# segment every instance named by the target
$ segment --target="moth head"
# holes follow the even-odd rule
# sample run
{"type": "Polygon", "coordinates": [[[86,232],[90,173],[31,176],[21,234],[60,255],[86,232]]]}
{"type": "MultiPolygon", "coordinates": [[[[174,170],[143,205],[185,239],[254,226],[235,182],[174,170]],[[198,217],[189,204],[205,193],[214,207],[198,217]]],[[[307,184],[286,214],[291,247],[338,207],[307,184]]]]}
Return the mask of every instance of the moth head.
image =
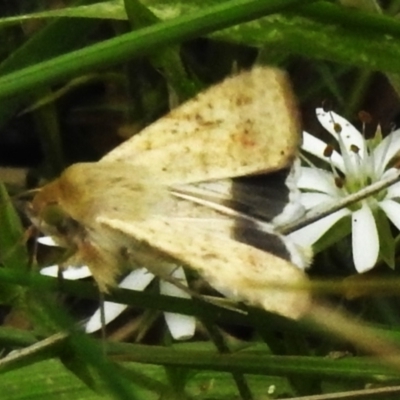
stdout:
{"type": "Polygon", "coordinates": [[[154,184],[148,184],[147,174],[141,169],[133,168],[127,168],[126,164],[118,163],[83,163],[74,165],[65,170],[59,178],[40,189],[33,199],[29,207],[28,213],[32,221],[40,231],[52,237],[57,244],[68,249],[67,254],[72,255],[68,259],[69,265],[88,265],[99,287],[103,292],[113,285],[117,276],[126,263],[124,249],[129,247],[131,239],[109,228],[100,222],[102,217],[113,219],[134,221],[143,219],[157,205],[165,198],[166,189],[154,184]]]}
{"type": "Polygon", "coordinates": [[[44,234],[52,237],[56,243],[72,252],[75,250],[76,237],[82,237],[84,229],[62,206],[60,202],[59,187],[59,180],[55,180],[42,188],[38,190],[31,202],[26,207],[26,211],[28,216],[37,229],[44,234]]]}
{"type": "Polygon", "coordinates": [[[43,233],[51,237],[57,245],[64,249],[59,259],[59,267],[66,267],[87,265],[90,269],[101,291],[106,292],[114,283],[119,271],[119,266],[123,257],[119,254],[119,248],[114,246],[108,239],[100,226],[98,229],[88,228],[82,223],[74,219],[63,207],[58,192],[58,182],[57,180],[43,187],[41,191],[35,196],[28,209],[28,213],[35,226],[43,233]]]}
{"type": "Polygon", "coordinates": [[[91,199],[90,196],[91,191],[94,190],[92,182],[92,163],[84,163],[80,164],[76,164],[66,169],[59,178],[47,184],[41,188],[33,199],[31,205],[31,211],[33,215],[45,222],[59,223],[61,219],[69,217],[77,221],[81,221],[82,216],[86,216],[88,211],[86,208],[91,199]]]}

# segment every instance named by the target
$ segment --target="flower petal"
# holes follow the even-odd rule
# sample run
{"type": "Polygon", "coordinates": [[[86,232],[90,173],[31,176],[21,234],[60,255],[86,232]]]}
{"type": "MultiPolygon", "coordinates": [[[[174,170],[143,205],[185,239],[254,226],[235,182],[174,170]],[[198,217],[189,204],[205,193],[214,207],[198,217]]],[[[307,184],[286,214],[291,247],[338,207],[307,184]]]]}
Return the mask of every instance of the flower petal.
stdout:
{"type": "MultiPolygon", "coordinates": [[[[90,269],[86,266],[76,267],[72,267],[64,268],[66,269],[61,269],[61,273],[64,279],[71,280],[77,280],[85,278],[92,276],[90,269]]],[[[56,277],[58,276],[58,272],[60,268],[57,264],[52,266],[49,266],[41,269],[40,274],[47,276],[56,277]]]]}
{"type": "Polygon", "coordinates": [[[280,225],[284,225],[301,217],[305,214],[305,210],[303,206],[300,201],[301,193],[298,184],[301,174],[301,162],[299,157],[294,160],[294,161],[287,177],[286,176],[285,184],[289,190],[289,194],[288,201],[284,207],[281,211],[279,215],[275,216],[271,222],[276,226],[280,225]]]}
{"type": "MultiPolygon", "coordinates": [[[[191,316],[168,312],[164,312],[166,322],[173,338],[176,340],[187,340],[194,336],[196,319],[191,316]]],[[[163,280],[160,280],[160,292],[163,294],[183,298],[190,298],[189,294],[171,283],[163,280]]],[[[187,286],[187,282],[183,268],[179,267],[174,270],[171,275],[174,279],[178,279],[182,283],[187,286]]]]}
{"type": "Polygon", "coordinates": [[[400,150],[400,130],[396,130],[383,139],[376,148],[373,152],[373,154],[375,165],[375,169],[378,177],[382,175],[387,165],[400,150]]]}
{"type": "Polygon", "coordinates": [[[321,108],[316,108],[316,114],[319,121],[324,128],[335,137],[336,140],[339,141],[339,134],[335,128],[339,125],[341,129],[340,136],[344,144],[347,151],[350,152],[351,146],[355,146],[359,149],[361,158],[364,158],[366,154],[366,145],[365,140],[362,134],[351,124],[344,118],[332,111],[326,112],[321,108]]]}
{"type": "Polygon", "coordinates": [[[42,236],[44,237],[40,237],[37,239],[38,243],[42,244],[46,246],[59,246],[54,240],[51,236],[42,236]]]}
{"type": "Polygon", "coordinates": [[[335,180],[333,174],[321,169],[312,167],[302,167],[300,176],[298,182],[298,187],[303,190],[309,190],[316,191],[328,194],[332,196],[341,196],[341,192],[339,188],[335,185],[335,180]]]}
{"type": "Polygon", "coordinates": [[[145,268],[140,268],[134,270],[121,281],[118,285],[118,287],[133,290],[141,291],[145,289],[150,283],[154,279],[154,275],[145,268]]]}
{"type": "Polygon", "coordinates": [[[320,238],[337,222],[342,218],[351,212],[347,209],[342,209],[319,220],[305,227],[293,232],[288,235],[297,245],[305,247],[313,244],[320,238]]]}
{"type": "Polygon", "coordinates": [[[331,153],[330,157],[326,157],[324,154],[328,144],[305,131],[303,131],[303,140],[301,148],[305,151],[309,153],[314,155],[322,160],[333,164],[333,166],[343,172],[344,170],[344,164],[342,156],[335,150],[331,153]]]}
{"type": "Polygon", "coordinates": [[[360,209],[352,213],[352,242],[353,258],[356,270],[360,273],[365,272],[373,268],[377,261],[379,253],[379,237],[375,221],[371,210],[364,201],[360,209]]]}
{"type": "MultiPolygon", "coordinates": [[[[189,299],[190,295],[185,291],[181,289],[172,283],[162,280],[160,283],[160,293],[165,295],[172,296],[189,299]]],[[[182,267],[176,267],[171,273],[172,278],[177,280],[183,284],[183,285],[187,286],[187,282],[186,277],[184,271],[182,267]]]]}
{"type": "Polygon", "coordinates": [[[58,274],[60,269],[59,265],[54,265],[46,267],[45,267],[40,270],[40,274],[43,275],[53,277],[58,277],[58,274]]]}
{"type": "Polygon", "coordinates": [[[164,315],[167,324],[172,336],[176,340],[187,340],[193,337],[195,332],[196,324],[195,318],[189,315],[178,314],[176,313],[165,312],[164,315]]]}
{"type": "Polygon", "coordinates": [[[331,203],[334,201],[332,197],[330,195],[323,193],[306,192],[301,194],[300,199],[301,204],[305,207],[306,211],[321,205],[322,204],[326,204],[331,203]]]}
{"type": "Polygon", "coordinates": [[[400,230],[400,204],[393,200],[387,199],[378,203],[379,207],[383,210],[392,223],[395,225],[398,230],[400,230]]]}
{"type": "Polygon", "coordinates": [[[400,182],[398,182],[392,185],[387,189],[387,193],[385,199],[387,199],[400,198],[400,182]]]}
{"type": "Polygon", "coordinates": [[[399,176],[399,169],[397,168],[392,167],[383,172],[383,173],[380,177],[381,180],[386,179],[393,178],[391,177],[399,176]]]}
{"type": "MultiPolygon", "coordinates": [[[[118,286],[122,288],[141,291],[145,289],[155,276],[145,268],[141,268],[135,270],[122,280],[118,286]]],[[[123,312],[127,307],[128,305],[111,302],[104,302],[103,306],[104,308],[105,324],[107,324],[113,320],[123,312]]],[[[101,311],[99,307],[86,323],[85,328],[86,333],[91,333],[101,329],[101,311]]]]}
{"type": "MultiPolygon", "coordinates": [[[[106,325],[113,320],[118,316],[128,307],[126,304],[122,304],[111,302],[104,302],[103,307],[104,307],[105,323],[106,325]]],[[[85,325],[85,333],[92,333],[100,329],[102,325],[101,322],[101,310],[99,307],[95,312],[90,318],[85,325]]]]}

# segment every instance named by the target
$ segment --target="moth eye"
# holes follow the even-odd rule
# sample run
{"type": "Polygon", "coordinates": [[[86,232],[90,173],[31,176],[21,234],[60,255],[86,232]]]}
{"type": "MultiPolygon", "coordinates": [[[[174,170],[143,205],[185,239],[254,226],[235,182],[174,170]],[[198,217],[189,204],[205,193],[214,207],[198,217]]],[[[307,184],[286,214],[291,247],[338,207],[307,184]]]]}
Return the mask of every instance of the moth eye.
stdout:
{"type": "Polygon", "coordinates": [[[66,217],[67,219],[67,214],[55,203],[53,204],[48,204],[41,210],[40,217],[46,224],[53,226],[57,226],[61,224],[61,226],[66,217]]]}
{"type": "Polygon", "coordinates": [[[60,220],[58,224],[56,225],[55,226],[59,234],[67,236],[68,235],[75,235],[82,236],[84,231],[84,228],[76,221],[70,217],[68,216],[64,216],[66,217],[61,220],[60,220]]]}
{"type": "Polygon", "coordinates": [[[65,213],[57,203],[46,205],[43,209],[40,216],[43,222],[48,226],[56,230],[58,234],[62,235],[66,235],[74,232],[79,229],[79,224],[66,213],[65,213]]]}

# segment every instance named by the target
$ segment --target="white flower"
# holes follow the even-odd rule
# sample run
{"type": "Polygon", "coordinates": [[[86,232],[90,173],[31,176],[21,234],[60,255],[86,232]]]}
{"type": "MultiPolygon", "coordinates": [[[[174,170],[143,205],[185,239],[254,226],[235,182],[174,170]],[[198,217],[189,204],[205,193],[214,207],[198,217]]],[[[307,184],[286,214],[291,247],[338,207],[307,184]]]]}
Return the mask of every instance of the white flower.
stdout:
{"type": "MultiPolygon", "coordinates": [[[[172,336],[176,340],[185,340],[189,339],[194,335],[195,329],[195,318],[191,316],[168,312],[164,312],[165,319],[172,336]]],[[[154,275],[145,268],[140,268],[133,271],[120,282],[118,286],[122,288],[140,291],[144,290],[155,277],[154,275]]],[[[87,266],[76,267],[70,266],[60,271],[65,279],[73,280],[85,278],[91,276],[91,272],[87,266]]],[[[104,306],[105,324],[112,321],[126,309],[128,305],[105,301],[104,306]]],[[[168,282],[160,279],[160,292],[165,295],[186,298],[190,297],[188,293],[168,282]]],[[[101,328],[101,323],[100,310],[98,308],[85,325],[85,332],[90,333],[95,332],[101,328]]],[[[170,277],[178,280],[187,287],[187,283],[183,268],[179,267],[171,268],[170,277]]],[[[55,265],[41,269],[40,274],[54,277],[58,275],[59,267],[55,265]]],[[[58,245],[49,237],[44,237],[39,239],[40,243],[51,246],[58,245]]]]}
{"type": "MultiPolygon", "coordinates": [[[[317,108],[316,113],[320,123],[334,138],[339,145],[340,153],[330,148],[327,144],[306,132],[303,132],[303,150],[314,155],[327,163],[330,167],[330,171],[312,167],[302,167],[298,185],[302,191],[301,202],[307,210],[326,204],[335,204],[338,200],[371,184],[399,172],[390,164],[400,150],[400,130],[396,130],[382,140],[379,127],[374,138],[366,140],[360,132],[346,120],[333,112],[326,112],[321,108],[317,108]]],[[[377,262],[380,249],[380,240],[376,220],[377,211],[382,210],[393,224],[400,230],[400,203],[395,200],[400,198],[400,183],[398,182],[381,192],[347,208],[342,209],[310,225],[295,232],[290,235],[298,244],[307,244],[314,243],[320,238],[338,221],[347,216],[351,217],[353,259],[357,271],[361,273],[370,270],[377,262]]]]}

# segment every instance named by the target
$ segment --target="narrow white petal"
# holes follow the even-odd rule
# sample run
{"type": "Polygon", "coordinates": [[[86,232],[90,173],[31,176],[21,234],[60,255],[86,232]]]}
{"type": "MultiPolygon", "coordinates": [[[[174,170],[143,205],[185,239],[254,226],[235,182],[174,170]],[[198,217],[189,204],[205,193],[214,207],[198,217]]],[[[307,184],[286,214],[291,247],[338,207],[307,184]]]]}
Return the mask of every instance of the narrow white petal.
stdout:
{"type": "MultiPolygon", "coordinates": [[[[77,267],[72,267],[72,266],[65,269],[60,270],[64,279],[71,280],[77,280],[92,276],[90,270],[87,266],[77,267]]],[[[40,274],[53,277],[58,277],[59,265],[54,265],[50,266],[41,269],[40,274]]]]}
{"type": "Polygon", "coordinates": [[[296,219],[301,218],[305,214],[305,210],[304,206],[300,203],[301,192],[298,184],[301,174],[301,163],[300,158],[296,158],[293,163],[289,173],[285,181],[285,183],[289,190],[289,196],[288,201],[284,207],[279,215],[273,218],[272,223],[277,226],[280,225],[284,225],[296,219]]]}
{"type": "Polygon", "coordinates": [[[322,126],[338,140],[339,135],[337,131],[335,130],[335,126],[340,126],[341,129],[340,134],[346,149],[349,150],[352,145],[356,145],[360,152],[360,156],[363,158],[365,157],[366,147],[365,139],[359,131],[349,122],[344,118],[332,111],[325,112],[322,108],[316,108],[316,114],[318,119],[322,126]]]}
{"type": "Polygon", "coordinates": [[[305,192],[301,194],[300,199],[301,204],[308,210],[324,204],[332,203],[334,201],[333,197],[327,194],[321,193],[307,192],[305,192]]]}
{"type": "Polygon", "coordinates": [[[392,178],[396,177],[394,176],[399,176],[399,169],[397,168],[392,167],[383,172],[383,173],[380,177],[381,180],[392,178]]]}
{"type": "Polygon", "coordinates": [[[314,155],[322,160],[333,164],[333,166],[343,172],[344,170],[344,164],[342,156],[335,150],[332,153],[330,157],[325,157],[324,153],[328,145],[323,141],[319,139],[307,132],[303,130],[303,140],[301,148],[305,151],[309,153],[314,155]]]}
{"type": "Polygon", "coordinates": [[[48,246],[59,246],[54,240],[51,236],[42,236],[44,237],[40,237],[37,239],[38,243],[48,246]]]}
{"type": "MultiPolygon", "coordinates": [[[[189,339],[194,335],[196,322],[194,317],[175,313],[165,312],[164,315],[165,319],[172,336],[176,340],[185,340],[189,339]]],[[[163,280],[160,280],[160,292],[166,295],[184,298],[190,298],[189,294],[171,283],[163,280]]],[[[187,280],[183,268],[179,267],[174,270],[171,275],[174,279],[178,279],[181,283],[187,286],[187,280]]]]}
{"type": "Polygon", "coordinates": [[[76,268],[72,267],[66,269],[62,271],[62,275],[65,279],[72,280],[76,280],[86,278],[92,276],[90,269],[86,266],[76,268]]]}
{"type": "Polygon", "coordinates": [[[311,190],[329,194],[333,196],[340,196],[340,189],[336,186],[335,181],[333,174],[327,171],[318,168],[310,167],[302,167],[301,172],[298,183],[298,188],[305,190],[311,190]]]}
{"type": "Polygon", "coordinates": [[[353,258],[356,270],[360,273],[365,272],[373,268],[377,261],[379,253],[379,239],[376,224],[371,209],[363,202],[362,208],[352,213],[352,244],[353,258]]]}
{"type": "Polygon", "coordinates": [[[399,153],[400,149],[400,130],[396,130],[383,139],[376,148],[373,153],[374,160],[375,162],[375,166],[378,176],[382,175],[386,167],[393,157],[399,153]]]}
{"type": "Polygon", "coordinates": [[[60,267],[57,265],[53,265],[51,266],[45,267],[40,270],[40,274],[43,275],[52,277],[56,277],[58,276],[58,272],[60,267]]]}
{"type": "Polygon", "coordinates": [[[399,231],[400,229],[400,204],[393,200],[387,199],[378,203],[379,207],[384,211],[387,216],[396,227],[399,231]]]}
{"type": "Polygon", "coordinates": [[[387,193],[385,198],[387,199],[400,198],[400,182],[398,182],[392,185],[387,189],[387,193]]]}
{"type": "Polygon", "coordinates": [[[187,340],[193,337],[195,332],[196,324],[195,318],[189,315],[178,314],[176,313],[165,312],[164,315],[167,324],[172,336],[176,340],[187,340]]]}
{"type": "MultiPolygon", "coordinates": [[[[140,291],[144,290],[154,278],[154,275],[145,268],[140,268],[133,271],[120,282],[118,286],[122,288],[140,291]]],[[[111,302],[104,302],[105,325],[113,320],[121,314],[127,307],[128,305],[111,302]]],[[[100,309],[97,309],[90,319],[88,321],[85,326],[85,332],[90,333],[95,332],[101,328],[101,314],[100,309]]]]}
{"type": "Polygon", "coordinates": [[[118,285],[118,287],[128,289],[140,291],[144,290],[150,283],[154,278],[154,274],[150,273],[146,268],[140,268],[134,270],[121,281],[118,285]]]}
{"type": "MultiPolygon", "coordinates": [[[[175,285],[173,283],[162,280],[160,282],[160,293],[166,295],[178,297],[183,298],[190,298],[190,295],[185,291],[179,288],[175,285]]],[[[177,280],[184,285],[187,286],[187,282],[186,277],[184,271],[182,267],[177,267],[172,271],[171,276],[172,278],[177,280]]]]}
{"type": "Polygon", "coordinates": [[[296,231],[289,234],[288,236],[297,244],[304,247],[309,246],[313,244],[319,239],[337,222],[342,218],[350,213],[348,209],[342,209],[324,218],[296,231]]]}
{"type": "MultiPolygon", "coordinates": [[[[113,320],[123,312],[128,306],[124,304],[120,304],[112,302],[104,302],[104,306],[105,322],[106,325],[113,320]]],[[[101,329],[101,313],[100,309],[97,309],[87,322],[85,326],[85,333],[91,333],[101,329]]]]}

